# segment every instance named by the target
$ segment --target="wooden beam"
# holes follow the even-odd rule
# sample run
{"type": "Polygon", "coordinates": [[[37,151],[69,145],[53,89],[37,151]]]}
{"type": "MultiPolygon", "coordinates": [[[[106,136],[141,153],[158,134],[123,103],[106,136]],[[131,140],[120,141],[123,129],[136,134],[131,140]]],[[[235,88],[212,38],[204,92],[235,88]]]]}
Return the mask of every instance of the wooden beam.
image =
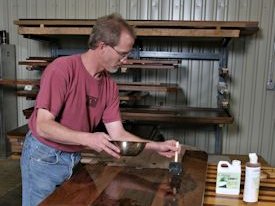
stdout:
{"type": "MultiPolygon", "coordinates": [[[[247,21],[193,21],[171,20],[128,20],[128,23],[135,28],[138,36],[158,36],[157,31],[163,36],[177,36],[188,37],[192,35],[191,37],[201,37],[199,33],[203,33],[204,37],[238,37],[236,33],[238,31],[242,35],[251,35],[257,32],[259,28],[258,26],[258,22],[252,21],[251,22],[247,21]]],[[[21,19],[13,22],[19,27],[19,34],[28,35],[89,35],[93,26],[97,20],[93,19],[89,20],[90,19],[21,19]]]]}
{"type": "MultiPolygon", "coordinates": [[[[178,67],[179,63],[178,61],[172,60],[161,60],[157,59],[153,60],[133,59],[128,59],[127,62],[122,65],[122,68],[129,68],[148,69],[174,69],[178,67]]],[[[54,60],[54,58],[40,57],[29,57],[27,60],[23,61],[19,61],[19,65],[26,65],[28,70],[42,70],[50,63],[54,60]]]]}
{"type": "Polygon", "coordinates": [[[187,107],[182,109],[172,108],[165,108],[165,107],[157,109],[158,108],[121,108],[122,119],[125,120],[135,121],[150,122],[156,124],[164,123],[175,124],[214,124],[212,125],[221,124],[229,124],[233,123],[233,117],[225,110],[218,108],[197,108],[187,107]]]}
{"type": "MultiPolygon", "coordinates": [[[[240,36],[240,30],[236,29],[228,30],[230,29],[181,29],[153,28],[155,29],[149,28],[136,28],[135,30],[137,36],[151,36],[174,37],[233,37],[235,38],[240,36]]],[[[44,35],[46,36],[51,35],[90,35],[92,28],[76,27],[18,27],[18,33],[22,35],[44,35]]]]}
{"type": "MultiPolygon", "coordinates": [[[[135,27],[190,27],[211,28],[215,27],[228,28],[258,28],[258,22],[254,21],[199,21],[169,20],[126,20],[129,24],[135,27]]],[[[50,26],[91,26],[95,25],[96,21],[95,19],[21,19],[13,21],[15,25],[22,26],[37,26],[41,27],[50,26]]]]}
{"type": "Polygon", "coordinates": [[[153,91],[160,92],[174,92],[178,91],[178,86],[175,84],[153,84],[135,83],[118,83],[119,90],[126,91],[145,91],[149,92],[153,91]]]}
{"type": "Polygon", "coordinates": [[[11,79],[1,79],[0,81],[0,85],[14,86],[18,86],[33,85],[38,86],[40,82],[40,80],[31,79],[33,80],[27,79],[19,79],[15,80],[11,79]]]}
{"type": "MultiPolygon", "coordinates": [[[[147,91],[170,92],[175,92],[179,89],[178,88],[176,84],[153,84],[135,83],[118,83],[119,90],[128,91],[147,91]]],[[[30,85],[39,86],[40,82],[40,80],[34,79],[35,80],[25,79],[19,79],[15,80],[9,79],[1,79],[0,81],[0,85],[15,86],[21,86],[30,85]]]]}
{"type": "Polygon", "coordinates": [[[210,29],[160,29],[156,28],[152,29],[148,28],[149,29],[141,29],[137,28],[135,33],[139,36],[149,36],[176,37],[232,37],[236,38],[239,37],[240,31],[235,29],[233,30],[210,29]]]}

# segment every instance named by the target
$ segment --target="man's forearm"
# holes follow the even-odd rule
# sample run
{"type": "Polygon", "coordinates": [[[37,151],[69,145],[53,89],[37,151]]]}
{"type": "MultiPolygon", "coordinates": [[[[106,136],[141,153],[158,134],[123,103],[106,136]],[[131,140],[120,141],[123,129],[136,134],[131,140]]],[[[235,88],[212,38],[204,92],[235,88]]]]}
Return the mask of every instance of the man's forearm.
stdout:
{"type": "Polygon", "coordinates": [[[83,132],[76,131],[68,128],[53,120],[46,120],[48,121],[39,122],[41,123],[37,124],[37,131],[39,135],[43,137],[52,141],[64,144],[75,145],[84,145],[84,143],[82,143],[84,139],[85,133],[83,132]]]}

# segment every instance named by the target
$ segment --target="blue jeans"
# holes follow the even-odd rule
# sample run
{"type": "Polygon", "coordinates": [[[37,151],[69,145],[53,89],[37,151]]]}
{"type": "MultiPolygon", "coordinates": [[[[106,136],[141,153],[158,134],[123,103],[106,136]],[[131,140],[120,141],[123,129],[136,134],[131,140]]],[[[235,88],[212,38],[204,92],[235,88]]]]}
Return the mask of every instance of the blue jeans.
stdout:
{"type": "Polygon", "coordinates": [[[60,151],[50,147],[40,142],[34,137],[33,137],[31,132],[29,131],[26,135],[23,147],[21,159],[22,190],[22,206],[35,206],[37,205],[55,190],[57,186],[62,184],[66,180],[70,178],[72,174],[74,166],[80,161],[80,153],[72,153],[60,151]]]}

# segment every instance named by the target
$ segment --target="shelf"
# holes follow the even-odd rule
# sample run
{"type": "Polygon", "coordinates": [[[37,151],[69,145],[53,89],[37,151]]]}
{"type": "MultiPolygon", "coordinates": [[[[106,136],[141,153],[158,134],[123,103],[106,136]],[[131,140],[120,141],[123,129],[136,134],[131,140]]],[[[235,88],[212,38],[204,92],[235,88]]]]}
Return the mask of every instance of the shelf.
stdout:
{"type": "Polygon", "coordinates": [[[158,92],[177,92],[178,90],[179,89],[177,84],[155,84],[141,83],[137,82],[135,83],[117,83],[120,91],[137,91],[158,92]]]}
{"type": "MultiPolygon", "coordinates": [[[[124,91],[145,91],[168,92],[174,92],[178,91],[178,87],[177,84],[152,84],[134,83],[117,83],[119,90],[124,91]]],[[[39,86],[40,80],[35,80],[19,79],[15,80],[7,79],[1,79],[0,81],[0,85],[13,86],[23,86],[28,85],[39,86]]]]}
{"type": "MultiPolygon", "coordinates": [[[[126,63],[125,63],[120,67],[128,69],[134,68],[139,69],[174,69],[178,68],[179,62],[180,61],[172,60],[152,60],[134,59],[128,59],[126,63]]],[[[54,58],[40,57],[35,57],[35,60],[32,56],[24,61],[19,61],[19,65],[26,65],[28,70],[42,70],[50,63],[54,60],[54,58]]]]}
{"type": "Polygon", "coordinates": [[[179,62],[180,61],[172,60],[152,60],[134,59],[128,59],[126,63],[125,63],[120,67],[130,69],[132,68],[143,69],[174,69],[178,68],[179,62]]]}
{"type": "MultiPolygon", "coordinates": [[[[214,37],[222,38],[227,37],[232,37],[236,38],[242,35],[250,35],[254,33],[258,30],[258,22],[234,21],[202,21],[160,20],[127,20],[128,23],[135,28],[137,36],[144,36],[148,37],[152,36],[157,37],[207,37],[205,38],[214,37]]],[[[26,37],[39,36],[66,35],[90,35],[92,27],[96,21],[95,19],[20,19],[13,22],[18,26],[18,33],[26,37]]]]}
{"type": "Polygon", "coordinates": [[[7,138],[11,146],[11,151],[12,155],[19,154],[21,154],[22,148],[26,133],[28,132],[28,125],[24,125],[7,132],[7,138]]]}
{"type": "Polygon", "coordinates": [[[234,119],[228,111],[224,109],[218,108],[201,108],[187,107],[180,109],[176,108],[162,107],[151,107],[147,108],[121,108],[122,119],[125,120],[134,121],[151,122],[156,124],[160,123],[181,124],[205,124],[209,125],[226,124],[232,124],[234,119]]]}
{"type": "Polygon", "coordinates": [[[120,101],[125,101],[123,102],[132,101],[140,100],[142,99],[149,95],[149,93],[147,92],[133,91],[129,91],[131,92],[119,92],[120,97],[120,101]]]}
{"type": "MultiPolygon", "coordinates": [[[[219,108],[202,108],[186,107],[181,109],[177,108],[167,107],[154,107],[142,108],[133,107],[129,108],[120,108],[122,117],[123,121],[124,120],[139,122],[143,122],[155,124],[163,123],[174,124],[185,124],[206,125],[229,124],[233,124],[233,118],[227,110],[219,108]]],[[[23,112],[26,118],[29,118],[33,110],[34,107],[23,110],[23,112]]]]}
{"type": "MultiPolygon", "coordinates": [[[[149,95],[149,93],[147,92],[132,91],[128,92],[119,92],[120,97],[120,101],[125,101],[123,102],[132,101],[140,100],[142,99],[149,95]]],[[[36,97],[38,93],[38,90],[27,91],[25,90],[20,90],[16,92],[17,96],[22,96],[28,98],[26,99],[30,99],[34,100],[36,97]]]]}
{"type": "Polygon", "coordinates": [[[11,79],[0,79],[0,85],[11,86],[23,86],[28,85],[39,86],[40,80],[36,79],[35,80],[33,79],[19,79],[15,80],[11,79]]]}
{"type": "Polygon", "coordinates": [[[22,96],[28,98],[26,99],[30,99],[34,100],[36,97],[38,93],[37,89],[36,91],[31,90],[33,91],[21,90],[17,90],[19,91],[16,91],[17,96],[22,96]]]}

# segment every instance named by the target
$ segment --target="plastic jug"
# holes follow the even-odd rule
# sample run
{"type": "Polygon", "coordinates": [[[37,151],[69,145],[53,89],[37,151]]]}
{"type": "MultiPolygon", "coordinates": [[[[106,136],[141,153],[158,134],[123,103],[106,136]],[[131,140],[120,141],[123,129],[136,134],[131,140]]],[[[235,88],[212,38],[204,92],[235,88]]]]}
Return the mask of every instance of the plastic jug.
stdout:
{"type": "Polygon", "coordinates": [[[228,161],[219,161],[217,169],[216,188],[216,193],[219,194],[238,195],[240,192],[241,172],[241,162],[238,160],[233,160],[231,165],[228,161]]]}

